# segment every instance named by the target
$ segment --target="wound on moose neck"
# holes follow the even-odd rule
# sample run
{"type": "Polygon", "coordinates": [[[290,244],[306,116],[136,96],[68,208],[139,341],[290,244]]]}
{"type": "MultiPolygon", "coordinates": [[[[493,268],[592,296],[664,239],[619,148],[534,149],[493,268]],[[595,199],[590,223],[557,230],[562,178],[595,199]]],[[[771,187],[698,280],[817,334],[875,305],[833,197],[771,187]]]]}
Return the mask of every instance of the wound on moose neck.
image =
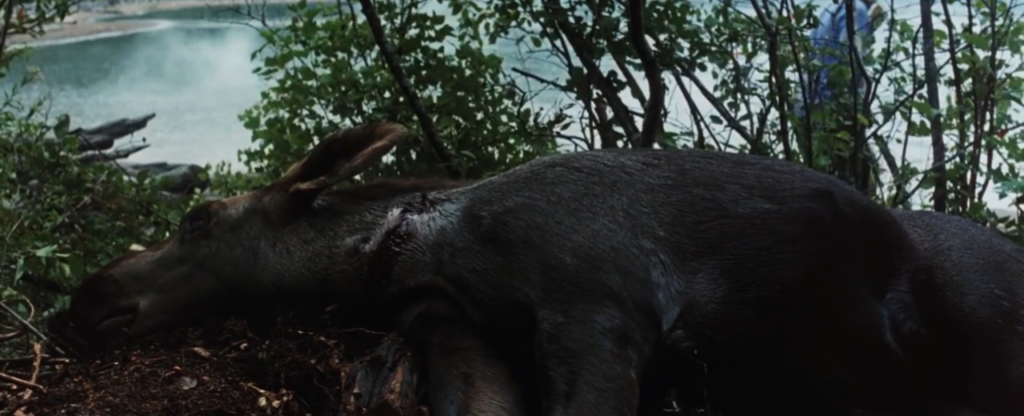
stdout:
{"type": "Polygon", "coordinates": [[[368,272],[366,285],[368,290],[385,290],[392,282],[395,265],[406,251],[413,240],[428,235],[429,221],[438,206],[439,201],[426,193],[421,193],[418,200],[407,202],[392,209],[385,218],[381,227],[374,235],[363,243],[360,251],[368,256],[368,272]]]}

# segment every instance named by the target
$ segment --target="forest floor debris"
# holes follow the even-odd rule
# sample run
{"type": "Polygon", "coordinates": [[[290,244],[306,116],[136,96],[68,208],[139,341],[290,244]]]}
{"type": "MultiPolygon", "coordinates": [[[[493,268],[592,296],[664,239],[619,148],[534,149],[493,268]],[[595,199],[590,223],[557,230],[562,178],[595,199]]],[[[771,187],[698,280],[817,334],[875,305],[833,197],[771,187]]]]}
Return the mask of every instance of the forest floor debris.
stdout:
{"type": "MultiPolygon", "coordinates": [[[[134,345],[94,358],[64,358],[53,348],[66,328],[66,315],[58,314],[47,325],[48,347],[23,337],[6,340],[3,347],[20,342],[19,353],[0,360],[0,416],[76,415],[81,416],[240,416],[244,415],[301,416],[371,415],[376,416],[429,416],[422,384],[417,381],[413,358],[407,345],[394,335],[363,329],[347,329],[328,313],[310,314],[283,313],[271,320],[214,319],[196,327],[180,329],[154,336],[134,345]]],[[[699,409],[682,409],[669,398],[661,415],[704,415],[699,409]]]]}
{"type": "Polygon", "coordinates": [[[348,414],[426,414],[415,382],[387,383],[373,377],[394,377],[398,365],[406,362],[407,350],[401,341],[389,335],[360,329],[339,329],[327,317],[301,322],[286,316],[260,335],[245,321],[234,319],[215,320],[194,328],[179,330],[156,336],[136,345],[95,359],[76,360],[49,356],[36,343],[35,354],[0,361],[0,415],[112,415],[336,415],[344,405],[348,414]],[[398,394],[381,392],[377,396],[399,397],[399,402],[385,403],[366,391],[368,385],[381,390],[406,388],[398,394]]]}

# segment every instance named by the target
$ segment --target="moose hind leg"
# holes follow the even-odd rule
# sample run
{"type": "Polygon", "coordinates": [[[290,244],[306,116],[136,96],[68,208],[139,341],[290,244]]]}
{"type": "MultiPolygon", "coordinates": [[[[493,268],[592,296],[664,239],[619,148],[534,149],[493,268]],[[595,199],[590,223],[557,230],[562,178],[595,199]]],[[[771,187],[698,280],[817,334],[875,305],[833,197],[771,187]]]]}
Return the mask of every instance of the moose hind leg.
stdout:
{"type": "Polygon", "coordinates": [[[547,416],[636,416],[640,397],[641,374],[654,342],[643,337],[643,332],[637,324],[618,313],[595,308],[577,310],[568,314],[546,311],[540,313],[535,342],[536,356],[542,399],[543,414],[547,416]]]}
{"type": "Polygon", "coordinates": [[[431,300],[418,303],[409,309],[405,317],[403,326],[408,337],[415,345],[426,368],[427,380],[427,393],[431,416],[525,416],[527,413],[522,392],[508,363],[497,356],[458,310],[445,301],[431,300]]]}

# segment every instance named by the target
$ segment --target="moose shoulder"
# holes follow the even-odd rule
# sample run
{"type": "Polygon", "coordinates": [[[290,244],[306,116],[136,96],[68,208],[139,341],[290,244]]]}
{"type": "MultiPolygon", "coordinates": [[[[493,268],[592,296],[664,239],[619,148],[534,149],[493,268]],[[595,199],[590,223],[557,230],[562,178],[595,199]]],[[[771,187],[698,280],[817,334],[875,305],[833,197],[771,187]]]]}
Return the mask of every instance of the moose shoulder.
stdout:
{"type": "MultiPolygon", "coordinates": [[[[901,373],[883,300],[913,254],[912,245],[892,215],[838,180],[796,165],[760,157],[700,151],[631,150],[587,152],[543,158],[481,182],[386,181],[328,192],[329,187],[374,165],[402,138],[403,129],[387,123],[345,130],[323,140],[277,182],[263,189],[198,207],[183,218],[180,232],[161,244],[119,258],[84,280],[72,298],[69,314],[78,333],[95,345],[122,336],[137,338],[251,302],[275,298],[334,300],[354,310],[372,306],[399,313],[410,303],[439,298],[492,340],[535,363],[546,414],[634,414],[640,380],[656,360],[657,349],[670,328],[689,346],[708,352],[736,377],[766,381],[748,403],[778,393],[795,401],[785,414],[830,412],[842,403],[874,397],[868,394],[899,382],[901,373]]],[[[421,329],[413,318],[408,333],[421,329]]],[[[423,344],[439,338],[420,335],[423,344]]]]}

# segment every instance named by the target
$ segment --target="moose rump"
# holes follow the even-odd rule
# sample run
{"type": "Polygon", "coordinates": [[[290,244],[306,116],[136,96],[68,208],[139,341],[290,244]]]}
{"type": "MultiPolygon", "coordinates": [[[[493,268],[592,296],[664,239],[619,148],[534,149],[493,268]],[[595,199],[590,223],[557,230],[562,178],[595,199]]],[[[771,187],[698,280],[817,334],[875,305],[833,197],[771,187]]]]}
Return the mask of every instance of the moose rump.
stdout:
{"type": "Polygon", "coordinates": [[[635,149],[582,152],[543,158],[470,186],[405,197],[397,203],[377,231],[353,240],[352,254],[368,259],[367,289],[399,304],[413,297],[438,296],[458,306],[494,345],[510,346],[520,356],[533,357],[545,415],[637,414],[642,379],[655,372],[670,333],[676,349],[697,350],[708,368],[709,384],[729,381],[731,388],[714,393],[742,414],[835,414],[849,407],[876,408],[896,405],[888,399],[904,377],[883,299],[914,252],[905,232],[885,209],[833,178],[790,163],[761,157],[704,151],[635,149]]]}
{"type": "Polygon", "coordinates": [[[938,212],[893,210],[895,216],[910,234],[920,253],[917,264],[906,278],[906,289],[891,299],[905,310],[900,314],[908,323],[904,349],[917,377],[917,385],[927,389],[931,400],[993,416],[1024,415],[1024,282],[1024,249],[994,230],[987,229],[967,219],[938,212]]]}

